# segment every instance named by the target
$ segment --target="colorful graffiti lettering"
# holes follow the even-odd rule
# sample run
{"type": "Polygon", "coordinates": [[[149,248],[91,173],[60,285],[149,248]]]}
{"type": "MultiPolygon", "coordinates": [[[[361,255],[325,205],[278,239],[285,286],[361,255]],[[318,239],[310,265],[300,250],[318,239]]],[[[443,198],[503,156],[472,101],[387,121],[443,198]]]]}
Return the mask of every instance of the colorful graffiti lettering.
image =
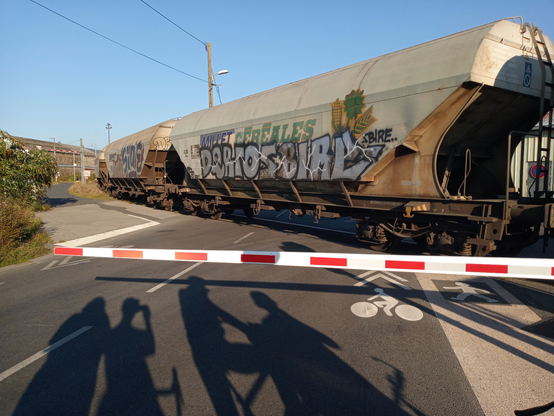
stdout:
{"type": "Polygon", "coordinates": [[[373,114],[373,105],[366,109],[364,90],[357,89],[346,95],[344,100],[338,99],[331,103],[331,126],[333,133],[313,139],[314,129],[318,118],[278,125],[268,122],[257,128],[249,127],[236,133],[232,130],[201,136],[200,159],[202,178],[214,177],[218,179],[233,178],[254,179],[301,180],[360,180],[370,167],[378,161],[387,147],[391,149],[390,143],[397,141],[391,128],[368,130],[378,120],[373,114]]]}
{"type": "Polygon", "coordinates": [[[211,147],[214,145],[226,143],[230,143],[232,137],[234,133],[233,129],[226,131],[215,133],[204,135],[201,136],[201,147],[211,147]]]}
{"type": "Polygon", "coordinates": [[[253,143],[230,145],[226,144],[216,145],[211,148],[200,148],[200,155],[202,174],[202,179],[212,175],[219,179],[231,178],[254,179],[309,180],[332,180],[360,178],[380,157],[386,145],[380,144],[363,147],[354,140],[349,130],[338,136],[332,137],[328,135],[315,139],[301,142],[271,143],[264,145],[253,143]]]}
{"type": "Polygon", "coordinates": [[[271,143],[280,143],[306,141],[311,139],[314,133],[314,128],[317,122],[316,118],[305,121],[298,121],[293,123],[289,130],[289,124],[277,125],[272,125],[272,123],[267,123],[263,124],[261,129],[255,129],[252,127],[245,128],[243,132],[237,132],[235,136],[235,143],[254,143],[263,145],[271,143]]]}
{"type": "Polygon", "coordinates": [[[140,142],[136,142],[120,149],[116,152],[109,155],[110,176],[114,177],[129,178],[138,178],[140,175],[142,170],[144,157],[145,153],[143,144],[140,142]]]}

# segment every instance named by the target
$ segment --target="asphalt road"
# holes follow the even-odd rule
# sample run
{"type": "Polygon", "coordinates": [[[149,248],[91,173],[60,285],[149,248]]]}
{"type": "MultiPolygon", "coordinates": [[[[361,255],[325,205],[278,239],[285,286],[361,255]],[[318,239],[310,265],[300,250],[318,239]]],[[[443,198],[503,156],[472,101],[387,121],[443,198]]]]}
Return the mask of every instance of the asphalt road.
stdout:
{"type": "MultiPolygon", "coordinates": [[[[552,400],[554,339],[528,329],[548,322],[553,311],[552,295],[544,284],[519,285],[517,280],[502,282],[477,276],[463,280],[487,292],[494,303],[476,297],[470,302],[452,302],[459,276],[372,272],[368,273],[329,269],[47,256],[27,264],[0,269],[0,414],[185,415],[279,415],[283,414],[354,415],[503,415],[552,400]],[[356,317],[354,304],[366,308],[369,302],[383,302],[373,318],[356,317]],[[390,297],[399,302],[387,308],[390,297]],[[385,293],[389,298],[374,298],[385,293]]],[[[97,247],[119,247],[367,253],[366,248],[353,240],[353,223],[348,220],[290,223],[286,213],[271,213],[271,217],[249,220],[238,215],[218,221],[159,211],[118,201],[75,200],[55,187],[53,210],[43,214],[44,223],[56,242],[101,235],[102,239],[88,244],[97,247]],[[114,236],[110,231],[146,227],[114,236]]],[[[414,244],[401,245],[399,252],[413,253],[414,244]]]]}

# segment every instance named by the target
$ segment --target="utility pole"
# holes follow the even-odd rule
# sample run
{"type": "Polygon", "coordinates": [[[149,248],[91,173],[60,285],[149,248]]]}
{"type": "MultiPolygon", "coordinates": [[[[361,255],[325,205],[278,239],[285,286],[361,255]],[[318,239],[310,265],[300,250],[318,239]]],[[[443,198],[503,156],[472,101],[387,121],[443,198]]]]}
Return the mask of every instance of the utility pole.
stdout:
{"type": "Polygon", "coordinates": [[[83,143],[83,139],[81,137],[80,142],[80,147],[81,173],[81,184],[84,184],[85,182],[84,174],[85,170],[85,159],[83,143]]]}
{"type": "Polygon", "coordinates": [[[111,123],[107,123],[106,129],[108,130],[108,146],[110,143],[110,129],[112,128],[110,124],[111,123]]]}
{"type": "Polygon", "coordinates": [[[51,138],[49,139],[53,140],[54,146],[54,158],[56,161],[56,145],[55,138],[51,138]]]}
{"type": "Polygon", "coordinates": [[[213,108],[213,77],[212,73],[211,56],[211,45],[209,41],[207,44],[208,66],[208,70],[209,92],[209,108],[213,108]]]}
{"type": "Polygon", "coordinates": [[[215,75],[223,75],[228,73],[230,71],[226,70],[222,70],[218,72],[215,74],[212,73],[211,56],[211,45],[209,42],[206,44],[206,48],[208,57],[208,72],[209,94],[209,108],[213,108],[213,87],[216,86],[220,86],[214,83],[214,79],[215,75]]]}

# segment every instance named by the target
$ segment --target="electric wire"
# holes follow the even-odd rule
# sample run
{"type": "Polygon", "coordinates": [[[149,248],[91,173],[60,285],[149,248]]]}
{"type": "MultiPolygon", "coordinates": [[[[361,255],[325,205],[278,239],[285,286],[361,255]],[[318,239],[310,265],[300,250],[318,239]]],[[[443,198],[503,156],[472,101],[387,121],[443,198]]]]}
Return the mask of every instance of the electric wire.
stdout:
{"type": "Polygon", "coordinates": [[[57,15],[62,18],[71,22],[82,28],[95,34],[105,39],[139,55],[159,64],[178,72],[182,74],[195,79],[203,82],[208,84],[208,81],[187,73],[164,63],[135,50],[120,43],[93,30],[81,24],[76,22],[61,14],[39,3],[34,0],[30,0],[30,1],[47,10],[57,15]]]}
{"type": "Polygon", "coordinates": [[[207,43],[202,41],[190,33],[164,15],[149,4],[145,1],[143,0],[139,0],[154,11],[168,21],[193,38],[201,43],[207,48],[207,43]]]}
{"type": "MultiPolygon", "coordinates": [[[[196,40],[204,45],[207,51],[208,46],[207,43],[202,41],[190,33],[164,15],[145,1],[143,0],[139,0],[155,12],[181,30],[196,40]]],[[[221,99],[219,86],[216,85],[216,88],[220,103],[221,104],[222,104],[222,100],[221,99]]]]}
{"type": "Polygon", "coordinates": [[[222,104],[222,100],[221,99],[219,86],[216,86],[217,93],[219,98],[220,104],[220,105],[222,104]]]}

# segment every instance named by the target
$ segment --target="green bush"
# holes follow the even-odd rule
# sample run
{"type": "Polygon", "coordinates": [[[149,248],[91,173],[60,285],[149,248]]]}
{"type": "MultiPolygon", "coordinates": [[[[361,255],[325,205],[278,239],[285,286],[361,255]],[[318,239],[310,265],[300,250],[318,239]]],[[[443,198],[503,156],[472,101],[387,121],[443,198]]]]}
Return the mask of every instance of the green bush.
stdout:
{"type": "Polygon", "coordinates": [[[6,132],[0,130],[0,195],[16,199],[21,205],[35,208],[42,205],[47,189],[51,186],[57,171],[57,166],[55,159],[44,150],[33,149],[27,150],[20,141],[10,135],[6,132]]]}
{"type": "Polygon", "coordinates": [[[45,151],[36,149],[26,150],[21,142],[4,131],[0,131],[0,267],[25,261],[48,253],[50,251],[43,246],[51,240],[46,234],[40,231],[41,220],[35,217],[34,211],[44,209],[48,207],[44,202],[46,191],[51,185],[57,171],[57,166],[54,158],[45,151]]]}

